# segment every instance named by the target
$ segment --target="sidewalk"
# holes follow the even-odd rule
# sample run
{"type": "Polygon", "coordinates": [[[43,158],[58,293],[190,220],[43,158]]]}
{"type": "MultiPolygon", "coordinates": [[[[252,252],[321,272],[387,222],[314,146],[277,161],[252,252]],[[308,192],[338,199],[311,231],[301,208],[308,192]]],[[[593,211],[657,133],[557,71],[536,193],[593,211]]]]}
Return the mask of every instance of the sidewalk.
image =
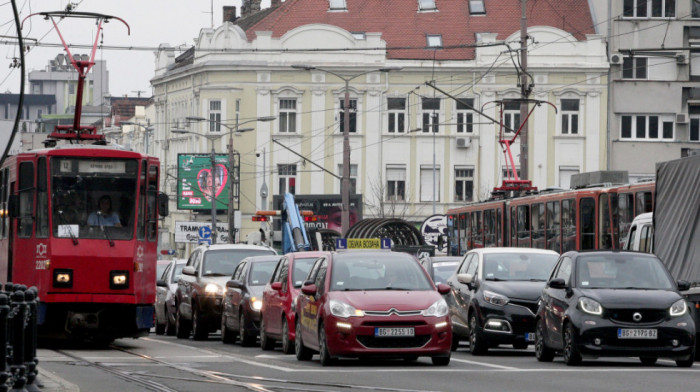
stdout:
{"type": "Polygon", "coordinates": [[[42,392],[80,392],[79,387],[67,381],[55,374],[39,366],[38,368],[39,372],[38,375],[39,381],[44,385],[41,389],[42,392]]]}

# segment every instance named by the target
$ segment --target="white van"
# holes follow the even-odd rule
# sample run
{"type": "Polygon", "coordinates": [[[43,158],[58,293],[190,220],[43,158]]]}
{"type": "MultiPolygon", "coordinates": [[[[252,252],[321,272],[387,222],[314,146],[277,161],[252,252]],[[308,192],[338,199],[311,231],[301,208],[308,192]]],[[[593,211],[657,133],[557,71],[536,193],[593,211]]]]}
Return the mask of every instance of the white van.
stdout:
{"type": "Polygon", "coordinates": [[[623,249],[626,250],[638,251],[648,253],[653,253],[653,213],[644,213],[637,216],[632,223],[623,249]]]}

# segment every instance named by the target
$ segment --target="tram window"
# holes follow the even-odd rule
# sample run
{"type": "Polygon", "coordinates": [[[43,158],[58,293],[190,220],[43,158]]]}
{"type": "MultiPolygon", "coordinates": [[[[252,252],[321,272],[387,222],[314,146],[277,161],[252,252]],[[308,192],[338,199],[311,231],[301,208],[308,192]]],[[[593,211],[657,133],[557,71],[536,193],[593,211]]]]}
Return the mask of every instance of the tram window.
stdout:
{"type": "Polygon", "coordinates": [[[469,213],[463,213],[459,215],[460,235],[459,239],[460,247],[460,255],[465,253],[468,249],[469,227],[468,229],[469,223],[469,213]]]}
{"type": "Polygon", "coordinates": [[[530,247],[530,226],[529,217],[530,219],[529,210],[529,205],[523,205],[517,207],[518,231],[518,247],[530,247]]]}
{"type": "Polygon", "coordinates": [[[653,208],[652,199],[652,195],[650,191],[645,191],[641,192],[636,192],[636,207],[635,216],[644,213],[648,212],[652,212],[653,208]]]}
{"type": "Polygon", "coordinates": [[[600,194],[598,206],[599,216],[598,220],[599,224],[599,249],[612,249],[612,229],[610,212],[611,213],[608,194],[600,194]]]}
{"type": "Polygon", "coordinates": [[[576,249],[576,207],[574,199],[568,199],[562,201],[562,248],[562,253],[576,249]]]}
{"type": "Polygon", "coordinates": [[[32,216],[34,204],[34,166],[32,162],[21,162],[19,169],[19,203],[20,215],[18,221],[18,238],[27,238],[31,237],[33,228],[33,216],[32,216]]]}
{"type": "Polygon", "coordinates": [[[618,233],[619,231],[619,240],[620,247],[621,249],[630,229],[631,224],[634,218],[634,205],[633,201],[634,195],[631,193],[622,193],[618,195],[619,224],[618,233]]]}
{"type": "MultiPolygon", "coordinates": [[[[4,170],[0,170],[0,210],[5,211],[7,208],[7,182],[6,169],[4,170]]],[[[0,238],[6,238],[6,230],[7,214],[1,214],[0,218],[2,221],[0,225],[0,238]]]]}
{"type": "Polygon", "coordinates": [[[147,168],[146,161],[141,161],[141,174],[139,177],[139,193],[138,210],[137,233],[137,239],[141,240],[145,239],[145,235],[147,222],[147,217],[146,213],[147,209],[146,203],[147,199],[147,168]]]}
{"type": "Polygon", "coordinates": [[[47,165],[46,158],[44,157],[38,159],[37,176],[37,198],[36,221],[36,238],[48,238],[49,234],[48,211],[47,173],[47,165]]]}
{"type": "Polygon", "coordinates": [[[538,203],[531,206],[531,225],[532,247],[541,249],[545,248],[545,239],[544,234],[545,224],[544,203],[538,203]]]}
{"type": "Polygon", "coordinates": [[[511,207],[510,212],[510,229],[511,241],[510,246],[515,247],[517,247],[517,242],[518,244],[517,237],[517,207],[511,207]]]}
{"type": "Polygon", "coordinates": [[[496,236],[497,246],[504,246],[503,238],[502,233],[503,222],[502,221],[502,209],[497,207],[496,212],[496,236]]]}
{"type": "Polygon", "coordinates": [[[557,252],[561,252],[561,227],[560,222],[561,216],[560,209],[560,205],[558,201],[546,202],[546,222],[547,228],[546,233],[547,249],[553,250],[557,252]]]}
{"type": "Polygon", "coordinates": [[[157,214],[157,202],[158,176],[158,166],[149,166],[148,187],[148,193],[147,208],[148,220],[147,225],[148,241],[154,241],[157,239],[157,223],[158,219],[157,214]]]}
{"type": "Polygon", "coordinates": [[[484,242],[485,240],[484,246],[496,246],[495,232],[495,228],[496,224],[495,219],[495,212],[493,209],[484,211],[484,220],[483,224],[484,228],[484,242]]]}
{"type": "Polygon", "coordinates": [[[472,235],[471,239],[472,241],[471,248],[477,248],[483,247],[483,239],[482,237],[483,233],[483,229],[481,219],[481,211],[475,211],[471,213],[472,219],[471,225],[472,231],[472,235]]]}
{"type": "Polygon", "coordinates": [[[595,228],[595,199],[587,197],[580,200],[580,250],[595,249],[595,241],[596,237],[595,228]]]}

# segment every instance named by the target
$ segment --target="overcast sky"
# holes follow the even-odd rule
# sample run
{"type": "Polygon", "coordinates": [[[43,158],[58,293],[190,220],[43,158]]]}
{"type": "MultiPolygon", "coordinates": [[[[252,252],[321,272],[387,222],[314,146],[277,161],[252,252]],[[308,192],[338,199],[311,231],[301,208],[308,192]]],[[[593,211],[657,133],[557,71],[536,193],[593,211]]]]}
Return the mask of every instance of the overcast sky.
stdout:
{"type": "MultiPolygon", "coordinates": [[[[76,11],[106,14],[124,19],[130,25],[131,35],[127,34],[126,26],[117,21],[104,24],[103,44],[107,46],[135,47],[131,50],[97,50],[95,60],[105,60],[110,77],[109,92],[114,96],[128,95],[136,97],[138,90],[144,91],[141,96],[151,96],[150,80],[154,72],[154,57],[153,50],[141,48],[154,48],[163,42],[175,46],[191,46],[202,28],[210,28],[212,23],[212,7],[214,27],[221,25],[223,6],[236,6],[239,16],[241,0],[73,0],[76,11]]],[[[83,19],[69,18],[59,23],[59,30],[67,42],[73,44],[92,45],[95,39],[96,27],[93,19],[83,19]]],[[[19,68],[9,68],[13,57],[20,57],[16,45],[0,45],[0,92],[19,93],[20,73],[19,68]]],[[[44,43],[60,43],[60,39],[50,20],[45,20],[40,16],[34,16],[25,22],[22,31],[24,37],[34,38],[44,43]]],[[[20,10],[20,20],[33,13],[65,10],[68,0],[15,0],[20,10]]],[[[57,54],[65,52],[61,47],[36,47],[25,53],[26,71],[44,69],[57,54]]],[[[0,36],[16,36],[11,2],[0,2],[0,36]]],[[[71,48],[72,54],[89,54],[89,49],[71,48]]],[[[262,0],[262,8],[268,8],[270,0],[262,0]]],[[[7,42],[8,38],[0,37],[0,42],[7,42]]],[[[24,44],[32,44],[31,39],[24,44]]]]}

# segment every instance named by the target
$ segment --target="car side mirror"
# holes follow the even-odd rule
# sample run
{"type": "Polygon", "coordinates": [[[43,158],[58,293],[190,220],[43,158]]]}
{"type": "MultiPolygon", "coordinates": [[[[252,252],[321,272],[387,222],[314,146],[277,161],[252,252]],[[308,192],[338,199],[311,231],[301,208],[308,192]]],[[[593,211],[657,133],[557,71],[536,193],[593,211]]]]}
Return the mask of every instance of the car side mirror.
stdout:
{"type": "Polygon", "coordinates": [[[306,295],[315,295],[317,291],[317,287],[315,284],[311,283],[309,284],[304,284],[301,289],[302,293],[306,295]]]}
{"type": "Polygon", "coordinates": [[[229,280],[228,282],[227,280],[226,287],[229,288],[238,289],[242,288],[242,282],[238,280],[229,280]]]}
{"type": "Polygon", "coordinates": [[[564,289],[566,288],[566,284],[564,280],[560,278],[556,278],[551,280],[548,283],[549,287],[555,289],[564,289]]]}
{"type": "Polygon", "coordinates": [[[167,194],[160,192],[158,195],[158,212],[161,217],[164,217],[169,215],[169,200],[167,194]]]}
{"type": "Polygon", "coordinates": [[[280,282],[273,282],[271,285],[272,290],[281,291],[282,287],[282,283],[280,282]]]}
{"type": "Polygon", "coordinates": [[[437,286],[437,290],[440,294],[445,295],[443,294],[448,294],[451,290],[449,286],[443,283],[439,283],[437,286]]]}
{"type": "Polygon", "coordinates": [[[161,287],[166,288],[168,287],[166,281],[161,279],[159,279],[158,281],[157,279],[156,285],[157,287],[161,287]]]}
{"type": "Polygon", "coordinates": [[[183,275],[187,275],[194,276],[196,275],[194,267],[190,266],[187,266],[183,268],[182,273],[183,275]]]}
{"type": "Polygon", "coordinates": [[[457,281],[463,284],[470,285],[473,283],[474,278],[472,274],[467,274],[461,273],[463,274],[457,274],[457,281]]]}
{"type": "Polygon", "coordinates": [[[8,205],[8,213],[11,219],[12,218],[18,218],[20,214],[19,207],[19,198],[17,194],[11,194],[10,196],[9,194],[8,205]]]}
{"type": "Polygon", "coordinates": [[[680,280],[678,281],[677,282],[677,286],[679,291],[685,291],[689,290],[691,286],[689,282],[684,280],[680,280]]]}

